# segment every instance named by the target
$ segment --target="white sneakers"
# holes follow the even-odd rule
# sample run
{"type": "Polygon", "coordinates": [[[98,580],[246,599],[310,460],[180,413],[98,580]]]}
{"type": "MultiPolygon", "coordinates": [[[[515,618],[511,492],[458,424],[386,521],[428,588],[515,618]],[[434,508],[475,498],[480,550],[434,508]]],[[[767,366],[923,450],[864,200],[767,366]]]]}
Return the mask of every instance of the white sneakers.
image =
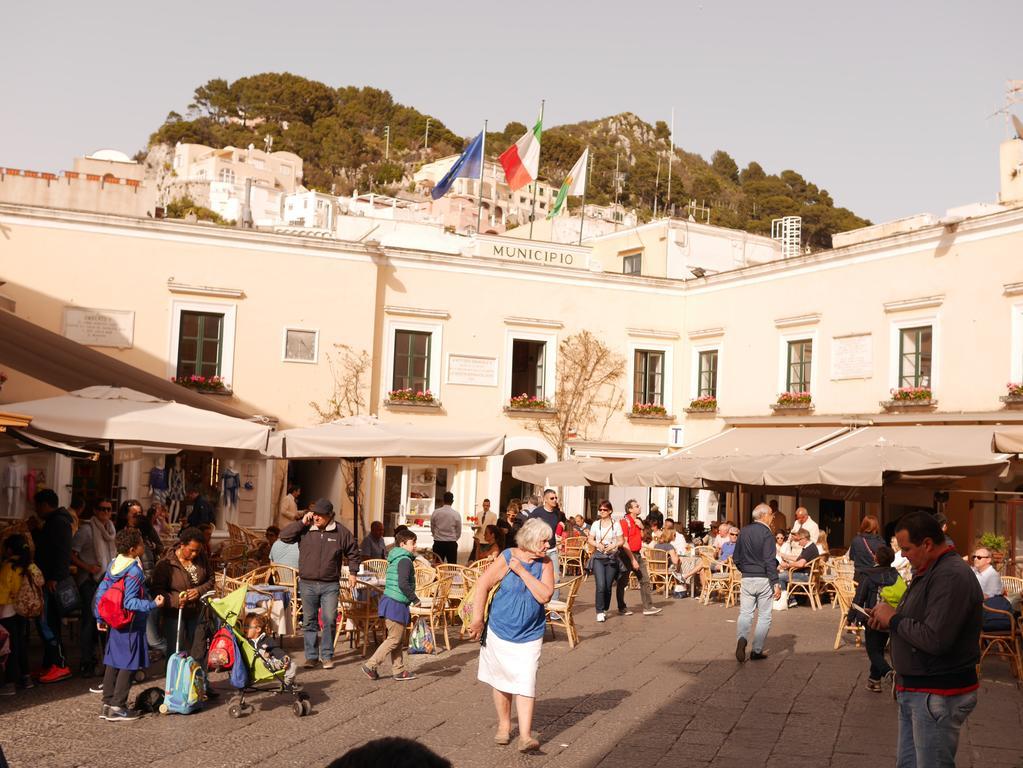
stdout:
{"type": "Polygon", "coordinates": [[[662,612],[662,609],[654,607],[653,608],[645,609],[642,614],[646,616],[656,615],[662,612]]]}
{"type": "Polygon", "coordinates": [[[602,623],[606,621],[606,614],[602,612],[598,613],[597,612],[596,620],[598,623],[602,623]]]}

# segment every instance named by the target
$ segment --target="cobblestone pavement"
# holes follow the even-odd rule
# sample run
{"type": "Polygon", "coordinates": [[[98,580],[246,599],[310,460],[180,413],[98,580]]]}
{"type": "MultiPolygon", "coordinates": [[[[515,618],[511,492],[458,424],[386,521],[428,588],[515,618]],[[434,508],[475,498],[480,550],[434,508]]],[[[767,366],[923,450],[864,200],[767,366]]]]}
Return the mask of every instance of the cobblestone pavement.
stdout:
{"type": "MultiPolygon", "coordinates": [[[[412,666],[420,677],[412,682],[370,681],[359,672],[359,654],[345,651],[335,669],[299,673],[316,708],[312,717],[294,718],[285,699],[265,699],[251,716],[237,721],[227,716],[226,695],[204,712],[190,716],[147,717],[135,723],[111,724],[97,719],[99,696],[88,693],[86,681],[75,680],[0,699],[0,741],[12,768],[127,765],[174,766],[297,766],[319,768],[354,745],[388,734],[417,738],[462,768],[505,766],[783,766],[838,766],[894,765],[897,714],[891,697],[865,691],[866,654],[851,645],[832,651],[838,616],[829,606],[814,613],[806,607],[775,614],[765,661],[737,664],[733,655],[736,608],[702,606],[691,600],[661,602],[665,612],[658,616],[611,617],[603,626],[593,621],[591,580],[576,607],[582,642],[571,652],[562,636],[544,646],[539,677],[535,728],[543,742],[542,753],[526,756],[492,743],[495,721],[489,689],[476,681],[477,645],[465,641],[434,657],[413,657],[412,666]]],[[[1023,699],[1001,661],[986,664],[979,704],[962,735],[959,766],[1023,767],[1023,699]]]]}

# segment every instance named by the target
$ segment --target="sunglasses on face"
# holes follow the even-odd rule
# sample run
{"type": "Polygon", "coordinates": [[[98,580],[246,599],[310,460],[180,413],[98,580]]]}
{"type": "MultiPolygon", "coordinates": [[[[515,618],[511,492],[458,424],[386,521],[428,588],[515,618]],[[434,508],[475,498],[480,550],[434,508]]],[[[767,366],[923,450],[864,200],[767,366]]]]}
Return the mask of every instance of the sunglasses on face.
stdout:
{"type": "Polygon", "coordinates": [[[975,560],[984,559],[988,559],[991,557],[989,556],[985,556],[975,555],[971,558],[975,560]]]}
{"type": "Polygon", "coordinates": [[[101,506],[97,507],[98,511],[112,511],[112,507],[110,506],[101,506]]]}

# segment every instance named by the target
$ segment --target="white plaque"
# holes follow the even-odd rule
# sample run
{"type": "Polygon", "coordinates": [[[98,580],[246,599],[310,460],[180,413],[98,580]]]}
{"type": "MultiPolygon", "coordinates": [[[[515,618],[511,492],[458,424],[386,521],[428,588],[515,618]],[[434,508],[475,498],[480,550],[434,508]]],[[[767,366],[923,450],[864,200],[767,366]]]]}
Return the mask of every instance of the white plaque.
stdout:
{"type": "Polygon", "coordinates": [[[78,307],[64,307],[64,336],[83,345],[123,348],[131,348],[133,344],[133,330],[135,313],[131,311],[82,308],[78,307]]]}
{"type": "Polygon", "coordinates": [[[448,355],[447,383],[452,384],[479,386],[497,386],[498,380],[498,371],[497,358],[491,357],[456,355],[448,355]]]}
{"type": "Polygon", "coordinates": [[[872,378],[872,336],[868,334],[860,334],[832,338],[831,357],[831,380],[858,379],[872,378]]]}

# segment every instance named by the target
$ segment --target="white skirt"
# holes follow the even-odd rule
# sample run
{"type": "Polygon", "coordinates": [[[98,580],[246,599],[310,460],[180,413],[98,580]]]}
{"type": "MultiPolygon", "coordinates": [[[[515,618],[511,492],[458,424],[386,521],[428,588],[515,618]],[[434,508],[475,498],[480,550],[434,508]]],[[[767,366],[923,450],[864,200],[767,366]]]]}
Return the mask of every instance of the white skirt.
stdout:
{"type": "Polygon", "coordinates": [[[487,645],[480,648],[478,679],[501,692],[535,698],[535,684],[538,665],[543,642],[542,638],[524,643],[509,642],[500,638],[492,630],[487,633],[487,645]]]}

